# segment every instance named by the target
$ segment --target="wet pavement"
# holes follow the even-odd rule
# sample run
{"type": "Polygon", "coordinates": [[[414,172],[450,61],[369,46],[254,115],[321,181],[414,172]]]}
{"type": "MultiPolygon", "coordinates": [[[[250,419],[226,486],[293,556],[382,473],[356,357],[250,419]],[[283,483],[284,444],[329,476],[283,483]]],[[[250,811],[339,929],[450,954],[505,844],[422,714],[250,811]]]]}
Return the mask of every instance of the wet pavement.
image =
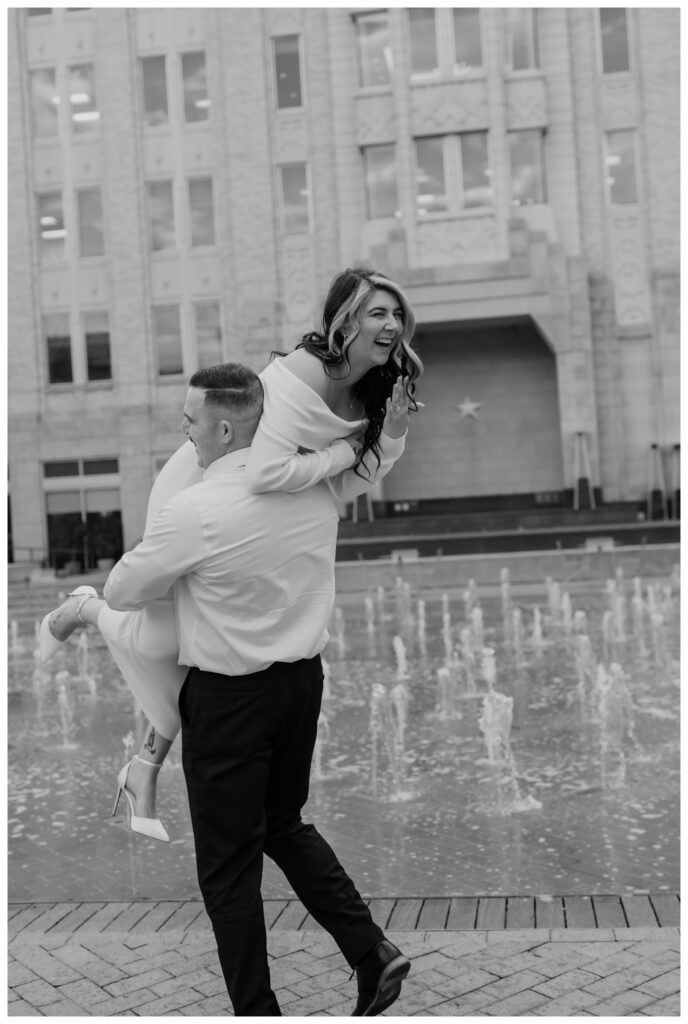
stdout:
{"type": "MultiPolygon", "coordinates": [[[[445,604],[428,599],[425,630],[421,633],[417,598],[397,592],[346,603],[327,650],[328,688],[307,814],[328,838],[365,895],[373,897],[502,894],[673,893],[679,888],[678,595],[668,582],[636,607],[630,582],[618,584],[616,606],[603,586],[575,596],[572,609],[553,604],[552,590],[510,598],[526,625],[520,653],[499,597],[479,595],[485,622],[472,667],[447,661],[447,626],[455,656],[465,630],[479,627],[460,595],[445,604]],[[585,609],[584,633],[607,670],[615,659],[625,673],[615,680],[578,672],[582,647],[569,630],[572,613],[585,609]],[[492,720],[501,747],[491,760],[486,742],[486,695],[491,691],[512,698],[510,722],[492,720]],[[485,643],[495,652],[496,675],[490,687],[480,655],[485,643]],[[542,611],[542,637],[534,623],[535,607],[542,611]]],[[[145,724],[96,631],[89,630],[87,647],[73,639],[43,670],[35,664],[32,612],[10,602],[9,619],[18,622],[9,640],[9,894],[14,901],[183,900],[197,897],[192,838],[178,743],[160,776],[158,809],[173,841],[168,846],[131,834],[121,816],[110,818],[118,769],[141,741],[145,724]]],[[[267,899],[292,895],[281,875],[268,863],[263,890],[267,899]]],[[[495,716],[505,706],[494,701],[495,716]]]]}

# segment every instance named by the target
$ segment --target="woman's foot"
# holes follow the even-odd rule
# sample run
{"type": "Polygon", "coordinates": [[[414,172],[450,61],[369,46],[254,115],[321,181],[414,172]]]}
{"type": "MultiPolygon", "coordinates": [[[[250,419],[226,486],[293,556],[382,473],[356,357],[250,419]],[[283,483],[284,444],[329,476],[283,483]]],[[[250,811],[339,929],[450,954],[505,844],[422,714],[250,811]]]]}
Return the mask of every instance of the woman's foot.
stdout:
{"type": "Polygon", "coordinates": [[[83,616],[83,606],[90,600],[94,598],[100,601],[95,589],[90,586],[81,586],[71,593],[59,607],[44,617],[40,626],[39,642],[40,660],[45,663],[59,648],[61,643],[67,640],[77,627],[86,624],[86,620],[83,616]]]}
{"type": "Polygon", "coordinates": [[[131,761],[126,780],[126,788],[133,801],[133,813],[138,817],[153,819],[157,817],[156,807],[157,783],[160,765],[149,761],[145,764],[141,763],[144,759],[138,755],[131,761]]]}

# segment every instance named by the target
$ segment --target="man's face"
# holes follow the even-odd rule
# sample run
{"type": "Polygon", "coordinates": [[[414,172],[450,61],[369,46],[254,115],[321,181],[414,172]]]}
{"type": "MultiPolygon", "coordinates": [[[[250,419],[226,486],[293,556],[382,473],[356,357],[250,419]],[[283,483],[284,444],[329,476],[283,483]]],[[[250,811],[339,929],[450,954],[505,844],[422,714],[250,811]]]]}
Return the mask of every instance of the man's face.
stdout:
{"type": "Polygon", "coordinates": [[[205,391],[199,388],[189,387],[183,412],[182,430],[195,446],[199,466],[204,469],[227,452],[227,446],[224,439],[221,411],[205,404],[205,391]]]}

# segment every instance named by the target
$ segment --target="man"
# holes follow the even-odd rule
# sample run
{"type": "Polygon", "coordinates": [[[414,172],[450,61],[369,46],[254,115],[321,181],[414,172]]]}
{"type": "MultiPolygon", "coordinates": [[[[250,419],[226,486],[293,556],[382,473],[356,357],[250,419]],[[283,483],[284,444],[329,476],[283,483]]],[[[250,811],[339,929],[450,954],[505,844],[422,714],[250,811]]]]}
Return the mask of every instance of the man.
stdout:
{"type": "Polygon", "coordinates": [[[311,915],[331,934],[357,975],[359,996],[353,1015],[375,1015],[395,1001],[411,964],[383,935],[329,845],[312,825],[302,822],[321,701],[323,674],[319,655],[328,637],[326,626],[333,603],[334,561],[338,518],[333,498],[325,483],[297,493],[250,494],[244,480],[245,458],[262,411],[262,385],[254,371],[235,363],[199,371],[191,379],[184,409],[184,430],[196,447],[204,481],[178,493],[160,512],[142,543],[120,560],[106,583],[105,597],[111,608],[137,609],[173,588],[181,664],[190,666],[179,700],[182,723],[182,757],[196,847],[199,884],[214,929],[221,966],[236,1016],[281,1015],[270,981],[260,886],[263,852],[277,863],[311,915]]]}

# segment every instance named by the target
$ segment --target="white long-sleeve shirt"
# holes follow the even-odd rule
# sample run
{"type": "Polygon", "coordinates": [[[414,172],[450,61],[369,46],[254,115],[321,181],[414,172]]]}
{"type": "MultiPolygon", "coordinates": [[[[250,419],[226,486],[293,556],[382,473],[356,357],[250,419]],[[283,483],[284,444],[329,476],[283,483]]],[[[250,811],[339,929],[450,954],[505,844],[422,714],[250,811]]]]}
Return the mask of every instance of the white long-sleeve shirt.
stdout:
{"type": "Polygon", "coordinates": [[[242,675],[261,670],[276,661],[291,662],[320,653],[328,639],[327,626],[334,598],[334,565],[338,517],[331,492],[322,482],[297,493],[251,494],[247,487],[245,469],[249,449],[238,450],[214,461],[204,473],[202,482],[183,489],[171,499],[148,528],[142,542],[118,562],[105,583],[104,596],[110,608],[135,611],[173,589],[177,630],[180,647],[179,663],[227,675],[242,675]]]}

